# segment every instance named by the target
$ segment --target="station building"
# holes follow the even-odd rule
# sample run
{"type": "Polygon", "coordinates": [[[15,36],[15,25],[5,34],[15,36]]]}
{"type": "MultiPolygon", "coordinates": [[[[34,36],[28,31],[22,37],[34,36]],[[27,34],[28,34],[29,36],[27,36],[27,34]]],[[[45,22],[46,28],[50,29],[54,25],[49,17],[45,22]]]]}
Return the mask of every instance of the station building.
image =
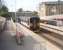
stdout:
{"type": "Polygon", "coordinates": [[[53,1],[55,2],[51,1],[53,2],[41,2],[39,5],[39,10],[38,14],[40,17],[45,16],[57,15],[58,14],[63,14],[63,1],[53,1]]]}

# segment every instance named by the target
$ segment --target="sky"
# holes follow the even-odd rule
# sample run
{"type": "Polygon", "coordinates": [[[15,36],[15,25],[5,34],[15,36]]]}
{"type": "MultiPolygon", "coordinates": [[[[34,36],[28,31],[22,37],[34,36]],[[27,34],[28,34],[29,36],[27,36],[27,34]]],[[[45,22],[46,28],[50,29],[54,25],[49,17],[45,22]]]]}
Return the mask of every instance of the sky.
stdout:
{"type": "Polygon", "coordinates": [[[14,11],[14,12],[18,10],[19,8],[23,8],[23,10],[28,11],[26,10],[30,11],[29,10],[31,11],[35,11],[33,10],[37,11],[39,6],[39,3],[47,1],[58,1],[56,0],[4,0],[5,3],[9,10],[10,11],[14,11]]]}

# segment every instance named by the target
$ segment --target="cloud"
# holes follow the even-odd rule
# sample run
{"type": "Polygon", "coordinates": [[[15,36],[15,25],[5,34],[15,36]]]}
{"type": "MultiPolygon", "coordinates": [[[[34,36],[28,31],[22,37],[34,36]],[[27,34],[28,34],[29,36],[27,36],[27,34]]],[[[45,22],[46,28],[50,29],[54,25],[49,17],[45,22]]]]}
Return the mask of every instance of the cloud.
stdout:
{"type": "Polygon", "coordinates": [[[23,8],[25,10],[36,10],[39,5],[40,2],[49,1],[55,1],[53,0],[5,0],[6,3],[8,8],[9,8],[9,11],[15,11],[15,9],[18,10],[16,9],[23,8]]]}

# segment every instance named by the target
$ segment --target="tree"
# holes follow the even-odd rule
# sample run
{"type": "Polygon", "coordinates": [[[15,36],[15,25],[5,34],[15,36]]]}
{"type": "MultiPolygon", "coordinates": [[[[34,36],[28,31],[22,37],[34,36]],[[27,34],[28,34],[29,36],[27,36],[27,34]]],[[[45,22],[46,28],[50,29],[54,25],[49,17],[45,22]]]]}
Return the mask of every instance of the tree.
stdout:
{"type": "Polygon", "coordinates": [[[9,16],[8,9],[4,4],[0,10],[0,16],[6,17],[7,18],[9,16]]]}
{"type": "Polygon", "coordinates": [[[33,11],[32,15],[34,16],[38,16],[38,12],[34,11],[33,11]]]}
{"type": "Polygon", "coordinates": [[[21,7],[20,10],[19,8],[17,12],[22,12],[23,10],[21,7]]]}
{"type": "Polygon", "coordinates": [[[2,11],[7,12],[8,12],[8,9],[4,4],[1,9],[2,11]]]}

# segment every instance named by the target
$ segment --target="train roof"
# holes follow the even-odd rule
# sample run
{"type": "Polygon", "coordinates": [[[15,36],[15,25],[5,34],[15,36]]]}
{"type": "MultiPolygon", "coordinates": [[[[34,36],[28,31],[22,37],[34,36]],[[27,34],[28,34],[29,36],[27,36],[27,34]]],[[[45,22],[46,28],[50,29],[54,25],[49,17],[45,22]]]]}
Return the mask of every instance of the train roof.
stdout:
{"type": "Polygon", "coordinates": [[[48,16],[40,17],[41,20],[49,20],[58,19],[62,20],[63,19],[63,15],[51,15],[53,16],[48,16]]]}
{"type": "Polygon", "coordinates": [[[35,16],[33,17],[30,18],[41,19],[39,17],[35,16]]]}

